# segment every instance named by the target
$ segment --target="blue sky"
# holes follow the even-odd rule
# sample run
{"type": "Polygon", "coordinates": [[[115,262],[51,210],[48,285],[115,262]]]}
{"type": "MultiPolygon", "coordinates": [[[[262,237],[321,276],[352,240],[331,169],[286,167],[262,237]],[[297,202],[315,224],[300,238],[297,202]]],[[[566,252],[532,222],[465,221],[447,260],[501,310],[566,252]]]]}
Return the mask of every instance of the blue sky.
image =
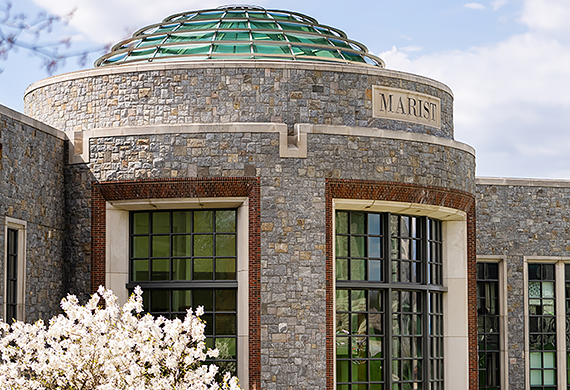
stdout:
{"type": "MultiPolygon", "coordinates": [[[[310,15],[322,23],[343,29],[350,38],[365,44],[371,52],[383,58],[389,69],[411,72],[436,79],[450,86],[455,96],[455,138],[476,148],[478,161],[477,174],[481,176],[536,177],[570,179],[570,95],[567,91],[570,79],[570,0],[491,0],[487,1],[363,0],[344,1],[332,0],[296,0],[280,1],[266,0],[255,3],[269,9],[287,9],[310,15]]],[[[43,10],[62,15],[76,9],[68,27],[54,31],[52,37],[71,36],[76,50],[116,42],[127,37],[135,30],[177,12],[223,5],[226,1],[204,0],[98,0],[16,0],[14,9],[33,15],[43,10]]],[[[48,76],[38,60],[21,50],[0,63],[0,103],[23,112],[22,96],[28,85],[48,76]]],[[[93,54],[83,68],[72,59],[57,74],[91,67],[97,56],[93,54]]]]}

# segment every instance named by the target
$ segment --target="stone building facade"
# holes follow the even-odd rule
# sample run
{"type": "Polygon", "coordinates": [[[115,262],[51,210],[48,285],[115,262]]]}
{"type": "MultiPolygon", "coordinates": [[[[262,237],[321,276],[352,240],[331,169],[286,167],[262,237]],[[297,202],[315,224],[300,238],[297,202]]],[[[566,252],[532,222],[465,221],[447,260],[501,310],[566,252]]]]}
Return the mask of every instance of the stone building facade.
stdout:
{"type": "MultiPolygon", "coordinates": [[[[299,40],[303,54],[316,48],[345,60],[290,58],[256,58],[254,19],[265,16],[313,29],[310,38],[325,30],[328,42],[339,46],[346,37],[335,29],[328,30],[304,15],[246,7],[232,7],[167,18],[163,26],[191,24],[196,14],[213,18],[239,11],[238,22],[247,14],[252,58],[234,57],[127,63],[51,77],[31,85],[25,94],[25,116],[2,107],[0,122],[1,174],[8,186],[0,188],[0,247],[4,249],[2,296],[5,316],[31,321],[58,313],[58,300],[68,292],[85,299],[103,284],[124,299],[136,284],[147,291],[148,310],[158,315],[177,316],[189,305],[205,305],[209,342],[223,351],[220,365],[236,373],[245,389],[405,389],[522,388],[540,381],[548,389],[553,370],[560,388],[565,380],[564,316],[559,315],[557,366],[549,367],[549,344],[530,350],[539,332],[525,333],[540,315],[526,313],[538,304],[522,292],[538,283],[547,292],[551,279],[536,279],[536,264],[556,268],[556,303],[560,315],[567,299],[563,294],[568,219],[567,182],[475,178],[475,150],[453,139],[453,94],[445,84],[420,76],[384,69],[381,60],[368,57],[362,45],[349,41],[351,49],[324,49],[322,40],[304,41],[292,32],[287,41],[299,40]],[[16,263],[21,267],[15,275],[7,270],[16,263]]],[[[134,56],[136,45],[124,41],[103,59],[134,56]]],[[[544,296],[540,304],[550,307],[552,297],[544,296]]],[[[131,39],[148,39],[144,32],[131,39]]]]}

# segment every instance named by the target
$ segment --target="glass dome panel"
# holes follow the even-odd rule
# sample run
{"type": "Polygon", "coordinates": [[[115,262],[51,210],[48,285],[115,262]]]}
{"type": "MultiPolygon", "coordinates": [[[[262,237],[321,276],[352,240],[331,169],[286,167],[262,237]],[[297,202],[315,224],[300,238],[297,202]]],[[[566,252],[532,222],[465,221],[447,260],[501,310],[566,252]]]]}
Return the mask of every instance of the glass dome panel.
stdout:
{"type": "Polygon", "coordinates": [[[317,44],[324,45],[328,45],[329,43],[327,39],[319,36],[307,35],[286,34],[287,37],[290,42],[307,43],[317,44]]]}
{"type": "Polygon", "coordinates": [[[224,29],[234,29],[236,28],[240,29],[249,28],[248,23],[247,21],[222,21],[219,28],[224,29]]]}
{"type": "Polygon", "coordinates": [[[123,41],[112,47],[111,52],[96,60],[96,66],[115,65],[126,63],[153,61],[194,61],[198,59],[264,59],[294,61],[322,61],[384,67],[383,61],[368,52],[365,46],[348,39],[345,33],[333,27],[318,24],[318,21],[308,16],[283,10],[265,10],[259,7],[237,5],[175,14],[166,18],[162,22],[140,29],[129,39],[123,41]]]}
{"type": "Polygon", "coordinates": [[[299,31],[313,33],[317,32],[311,27],[311,26],[299,24],[285,23],[280,22],[279,25],[281,26],[283,30],[288,31],[299,31]]]}
{"type": "Polygon", "coordinates": [[[201,20],[218,19],[225,13],[223,12],[204,12],[206,13],[194,14],[194,16],[190,19],[193,21],[201,20]]]}
{"type": "Polygon", "coordinates": [[[245,12],[236,12],[228,11],[224,17],[225,19],[229,18],[233,18],[246,19],[247,17],[245,12]]]}
{"type": "Polygon", "coordinates": [[[176,55],[186,55],[203,54],[207,54],[210,50],[211,45],[193,45],[189,47],[185,46],[167,46],[159,48],[157,53],[157,57],[171,56],[176,55]]]}
{"type": "Polygon", "coordinates": [[[166,35],[163,35],[159,36],[154,36],[145,38],[141,40],[137,47],[141,47],[148,46],[156,45],[163,42],[164,40],[167,36],[166,35]]]}
{"type": "Polygon", "coordinates": [[[255,53],[266,54],[273,54],[271,55],[280,54],[284,54],[291,55],[291,51],[289,46],[287,45],[272,45],[254,44],[253,49],[255,53]]]}
{"type": "Polygon", "coordinates": [[[259,11],[248,11],[248,15],[250,19],[271,19],[269,15],[267,15],[267,13],[259,11]]]}
{"type": "Polygon", "coordinates": [[[252,29],[268,30],[280,30],[279,26],[274,22],[268,22],[254,21],[250,21],[250,24],[252,29]]]}
{"type": "Polygon", "coordinates": [[[216,29],[217,27],[219,22],[215,21],[217,22],[207,22],[189,23],[185,23],[182,25],[180,27],[177,31],[178,32],[185,30],[197,30],[216,29]]]}
{"type": "Polygon", "coordinates": [[[214,44],[212,52],[215,53],[237,53],[241,54],[246,53],[251,53],[251,45],[243,45],[237,44],[239,45],[225,44],[214,44]]]}
{"type": "Polygon", "coordinates": [[[252,38],[253,40],[266,41],[285,41],[285,37],[284,34],[280,33],[264,33],[252,32],[252,38]]]}
{"type": "Polygon", "coordinates": [[[215,32],[202,32],[180,33],[176,32],[171,35],[164,43],[175,42],[179,42],[198,41],[209,41],[213,40],[215,32]]]}
{"type": "Polygon", "coordinates": [[[215,39],[216,41],[220,40],[233,41],[243,41],[250,40],[250,37],[249,32],[242,31],[244,32],[218,32],[216,35],[215,39]]]}

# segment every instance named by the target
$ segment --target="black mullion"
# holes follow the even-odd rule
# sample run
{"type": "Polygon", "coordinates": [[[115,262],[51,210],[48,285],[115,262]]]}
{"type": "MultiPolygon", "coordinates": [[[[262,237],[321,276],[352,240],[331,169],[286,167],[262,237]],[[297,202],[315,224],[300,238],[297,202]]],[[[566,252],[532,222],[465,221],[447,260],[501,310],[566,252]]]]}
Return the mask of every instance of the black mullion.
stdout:
{"type": "Polygon", "coordinates": [[[422,217],[420,225],[420,239],[422,243],[420,251],[420,266],[422,270],[422,274],[420,278],[419,284],[429,287],[426,292],[421,293],[424,298],[422,304],[422,316],[419,317],[423,319],[422,328],[422,339],[421,343],[422,347],[422,356],[420,360],[422,365],[423,374],[422,387],[428,390],[431,377],[430,362],[430,358],[431,354],[429,348],[430,341],[429,326],[430,318],[431,314],[429,310],[431,295],[429,288],[430,281],[428,275],[428,270],[430,266],[427,255],[430,248],[430,233],[428,230],[428,217],[422,217]]]}

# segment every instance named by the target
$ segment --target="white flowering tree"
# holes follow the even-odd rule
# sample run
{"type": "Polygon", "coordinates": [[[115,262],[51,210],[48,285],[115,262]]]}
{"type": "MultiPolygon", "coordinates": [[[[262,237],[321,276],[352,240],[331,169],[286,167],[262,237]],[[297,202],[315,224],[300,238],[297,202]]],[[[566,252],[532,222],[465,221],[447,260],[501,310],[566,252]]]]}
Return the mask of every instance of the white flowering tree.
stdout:
{"type": "Polygon", "coordinates": [[[61,301],[64,313],[51,319],[48,327],[41,320],[33,324],[16,322],[11,325],[0,323],[0,389],[116,390],[121,389],[182,389],[195,390],[218,389],[239,390],[237,379],[226,372],[222,383],[216,382],[217,366],[203,364],[207,357],[217,358],[217,350],[206,350],[204,333],[205,323],[199,318],[203,313],[203,308],[197,308],[195,316],[190,309],[184,320],[177,319],[169,320],[162,317],[155,318],[149,314],[142,315],[142,290],[138,287],[122,308],[118,305],[116,295],[100,286],[98,291],[85,306],[80,306],[76,297],[71,295],[61,301]]]}

